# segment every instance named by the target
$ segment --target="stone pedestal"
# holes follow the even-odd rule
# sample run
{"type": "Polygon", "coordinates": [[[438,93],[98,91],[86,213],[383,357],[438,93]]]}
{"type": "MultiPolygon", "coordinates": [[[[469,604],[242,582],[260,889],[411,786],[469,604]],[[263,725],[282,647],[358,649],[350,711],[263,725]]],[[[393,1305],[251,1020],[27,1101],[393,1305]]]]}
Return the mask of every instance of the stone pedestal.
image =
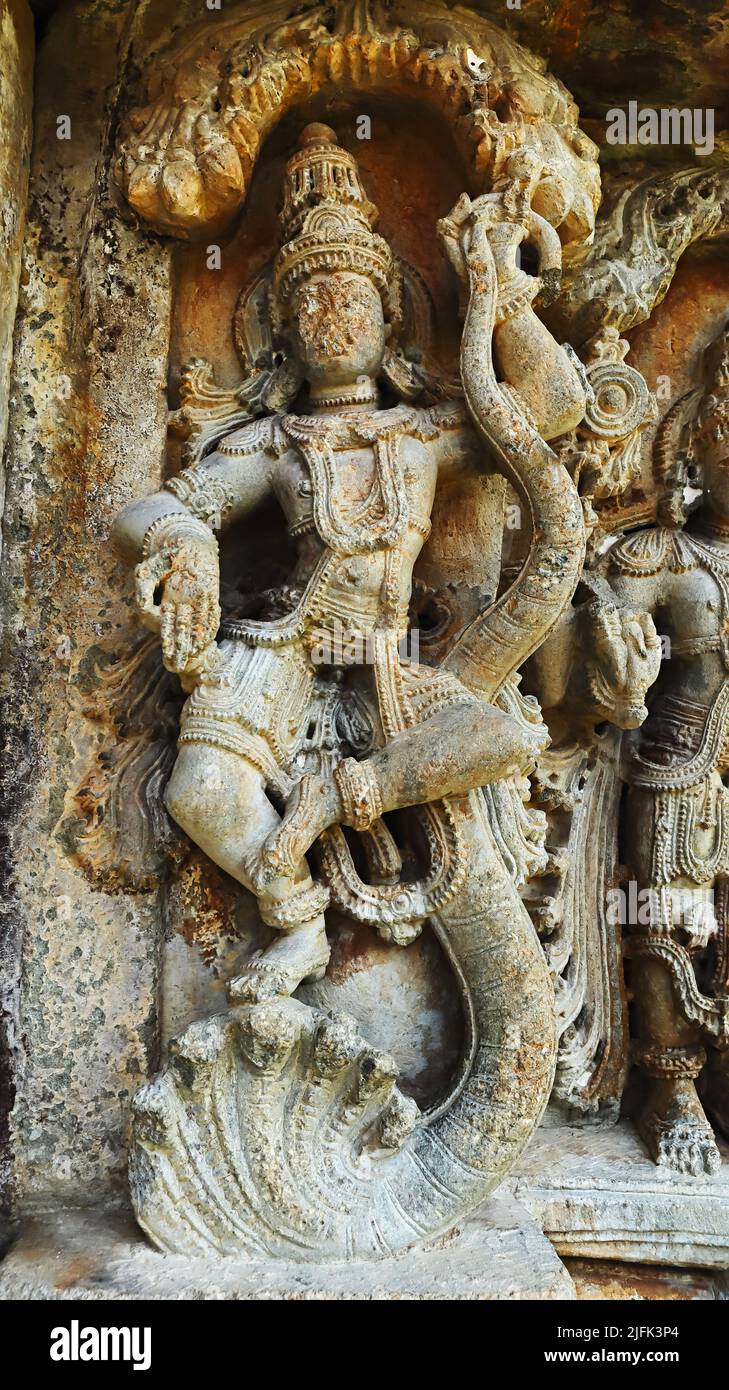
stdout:
{"type": "Polygon", "coordinates": [[[459,1228],[422,1249],[379,1263],[314,1265],[219,1259],[210,1262],[160,1254],[151,1247],[127,1211],[69,1209],[30,1218],[0,1270],[0,1300],[85,1298],[275,1300],[572,1300],[576,1298],[724,1297],[729,1286],[729,1148],[722,1146],[726,1165],[713,1177],[690,1179],[654,1166],[628,1121],[610,1129],[553,1127],[539,1131],[513,1179],[459,1228]],[[679,1269],[688,1270],[694,1282],[700,1269],[712,1270],[711,1287],[684,1290],[679,1269]],[[629,1262],[636,1274],[616,1276],[619,1262],[629,1262]],[[668,1266],[664,1277],[654,1267],[668,1266]]]}
{"type": "Polygon", "coordinates": [[[209,1262],[162,1255],[152,1249],[128,1215],[76,1210],[37,1218],[28,1224],[0,1271],[0,1300],[96,1299],[337,1300],[349,1301],[410,1300],[574,1300],[575,1292],[570,1276],[541,1231],[522,1206],[503,1191],[454,1232],[426,1248],[386,1261],[375,1263],[316,1265],[218,1259],[209,1262]]]}
{"type": "Polygon", "coordinates": [[[719,1174],[699,1178],[681,1175],[653,1164],[632,1125],[625,1120],[613,1128],[543,1128],[531,1143],[510,1185],[561,1255],[665,1265],[729,1269],[729,1147],[719,1144],[724,1162],[719,1174]]]}

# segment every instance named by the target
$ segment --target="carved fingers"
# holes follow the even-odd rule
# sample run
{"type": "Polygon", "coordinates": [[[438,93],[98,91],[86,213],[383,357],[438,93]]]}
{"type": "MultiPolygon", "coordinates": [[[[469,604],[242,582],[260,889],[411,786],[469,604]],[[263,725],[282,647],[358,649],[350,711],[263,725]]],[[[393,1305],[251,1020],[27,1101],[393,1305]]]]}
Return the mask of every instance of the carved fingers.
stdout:
{"type": "Polygon", "coordinates": [[[463,193],[448,216],[438,220],[437,229],[442,247],[460,282],[467,282],[467,265],[464,242],[466,246],[470,239],[472,215],[472,204],[468,194],[463,193]]]}
{"type": "Polygon", "coordinates": [[[161,635],[163,659],[167,668],[179,672],[185,672],[191,663],[214,639],[220,620],[220,611],[216,595],[208,589],[205,577],[184,570],[173,572],[165,583],[160,607],[161,615],[161,635]]]}
{"type": "Polygon", "coordinates": [[[168,562],[162,554],[157,553],[138,564],[135,571],[135,598],[140,617],[144,625],[155,631],[159,631],[160,621],[159,609],[156,603],[156,594],[168,567],[168,562]]]}
{"type": "Polygon", "coordinates": [[[649,613],[622,611],[620,615],[621,625],[621,636],[625,654],[625,680],[627,687],[641,689],[645,693],[657,678],[661,661],[661,644],[652,618],[649,613]]]}
{"type": "Polygon", "coordinates": [[[683,924],[688,941],[689,948],[697,951],[705,949],[717,931],[716,922],[705,919],[693,921],[689,924],[683,924]]]}
{"type": "Polygon", "coordinates": [[[174,549],[164,551],[141,563],[136,570],[137,601],[143,621],[160,632],[164,664],[169,670],[188,674],[205,669],[220,622],[218,594],[219,582],[216,556],[210,547],[187,543],[174,549]]]}
{"type": "MultiPolygon", "coordinates": [[[[483,195],[472,201],[465,192],[460,197],[448,216],[438,221],[438,232],[443,249],[462,284],[468,282],[469,269],[480,270],[491,263],[492,255],[488,234],[494,224],[496,207],[492,195],[483,195]]],[[[518,234],[522,229],[517,227],[514,232],[518,234]]]]}

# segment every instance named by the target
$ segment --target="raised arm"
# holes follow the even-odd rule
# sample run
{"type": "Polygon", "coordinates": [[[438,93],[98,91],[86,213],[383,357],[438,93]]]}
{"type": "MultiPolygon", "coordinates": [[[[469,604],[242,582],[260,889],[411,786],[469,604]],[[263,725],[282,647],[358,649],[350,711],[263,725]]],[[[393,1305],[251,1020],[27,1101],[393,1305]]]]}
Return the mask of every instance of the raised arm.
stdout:
{"type": "Polygon", "coordinates": [[[272,421],[260,421],[232,434],[214,453],[167,482],[161,491],[128,504],[115,520],[110,538],[126,563],[135,564],[136,600],[142,622],[160,634],[164,664],[184,677],[191,678],[207,668],[215,653],[215,636],[220,622],[217,532],[247,514],[268,494],[271,457],[266,447],[270,440],[272,421]]]}

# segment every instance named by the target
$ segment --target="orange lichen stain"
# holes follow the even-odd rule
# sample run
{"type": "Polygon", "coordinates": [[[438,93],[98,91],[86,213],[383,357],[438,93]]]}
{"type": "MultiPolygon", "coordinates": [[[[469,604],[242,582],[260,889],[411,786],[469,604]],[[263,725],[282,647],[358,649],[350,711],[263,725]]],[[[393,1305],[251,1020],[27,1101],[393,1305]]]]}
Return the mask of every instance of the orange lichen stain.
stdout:
{"type": "Polygon", "coordinates": [[[379,960],[386,960],[391,948],[376,938],[370,927],[359,924],[348,924],[334,933],[332,939],[332,953],[328,970],[328,978],[333,984],[341,985],[351,976],[368,969],[379,960]]]}
{"type": "Polygon", "coordinates": [[[563,0],[556,12],[550,26],[551,32],[550,61],[557,59],[563,61],[570,58],[577,50],[581,41],[584,27],[591,9],[591,0],[563,0]]]}
{"type": "Polygon", "coordinates": [[[680,262],[671,286],[664,300],[652,313],[649,320],[626,333],[631,345],[628,361],[642,372],[652,390],[661,385],[670,390],[670,396],[663,394],[659,404],[662,413],[673,400],[696,384],[701,354],[707,345],[725,324],[727,299],[729,295],[729,265],[717,255],[693,257],[690,253],[680,262]]]}
{"type": "MultiPolygon", "coordinates": [[[[701,379],[701,360],[704,350],[725,325],[727,300],[729,296],[729,265],[714,249],[689,250],[680,262],[666,297],[653,311],[647,321],[625,332],[624,336],[631,343],[626,361],[642,373],[650,389],[657,393],[658,419],[662,420],[674,402],[687,392],[695,388],[701,379]]],[[[651,448],[659,421],[647,429],[637,493],[645,498],[655,498],[651,448]]],[[[619,507],[612,508],[610,526],[616,530],[630,523],[630,506],[621,511],[619,507]]],[[[640,512],[642,520],[648,519],[647,514],[640,512]]]]}
{"type": "Polygon", "coordinates": [[[181,872],[177,888],[181,898],[180,922],[176,929],[189,947],[197,951],[205,965],[212,968],[218,956],[221,940],[237,940],[238,934],[235,919],[236,896],[241,891],[208,862],[195,855],[181,872]]]}
{"type": "Polygon", "coordinates": [[[60,1290],[65,1290],[72,1287],[92,1273],[94,1268],[94,1261],[87,1257],[78,1255],[67,1264],[55,1281],[55,1287],[60,1290]]]}
{"type": "Polygon", "coordinates": [[[717,1296],[717,1280],[712,1271],[696,1269],[683,1269],[652,1266],[625,1265],[617,1262],[574,1258],[567,1258],[564,1262],[575,1284],[578,1300],[594,1301],[611,1300],[684,1301],[715,1300],[717,1296]]]}

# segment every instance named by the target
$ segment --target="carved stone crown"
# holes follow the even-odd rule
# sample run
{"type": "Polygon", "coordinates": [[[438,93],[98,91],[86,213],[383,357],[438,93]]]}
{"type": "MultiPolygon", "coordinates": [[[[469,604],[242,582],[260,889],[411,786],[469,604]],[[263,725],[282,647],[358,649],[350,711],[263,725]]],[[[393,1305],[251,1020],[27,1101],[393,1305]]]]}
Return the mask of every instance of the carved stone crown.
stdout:
{"type": "Polygon", "coordinates": [[[301,134],[299,148],[287,165],[281,221],[285,240],[274,264],[273,292],[280,305],[286,303],[299,283],[316,272],[346,270],[367,276],[373,282],[387,304],[395,269],[393,256],[386,242],[372,230],[378,211],[364,193],[355,158],[338,145],[335,133],[325,125],[315,123],[307,126],[301,134]]]}

